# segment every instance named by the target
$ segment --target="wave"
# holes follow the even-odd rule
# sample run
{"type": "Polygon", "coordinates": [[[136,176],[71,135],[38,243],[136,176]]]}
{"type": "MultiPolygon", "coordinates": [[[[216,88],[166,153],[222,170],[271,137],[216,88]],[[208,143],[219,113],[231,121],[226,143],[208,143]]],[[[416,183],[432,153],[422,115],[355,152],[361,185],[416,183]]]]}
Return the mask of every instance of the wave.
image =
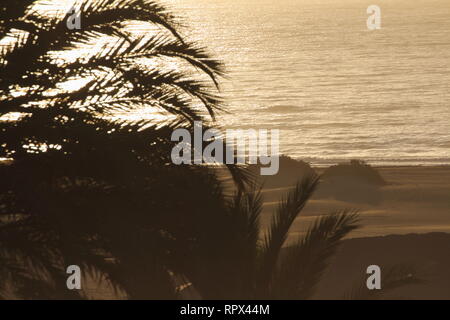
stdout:
{"type": "Polygon", "coordinates": [[[273,106],[272,106],[260,109],[260,111],[264,112],[273,113],[287,113],[294,112],[298,111],[300,107],[297,105],[275,105],[273,106]]]}

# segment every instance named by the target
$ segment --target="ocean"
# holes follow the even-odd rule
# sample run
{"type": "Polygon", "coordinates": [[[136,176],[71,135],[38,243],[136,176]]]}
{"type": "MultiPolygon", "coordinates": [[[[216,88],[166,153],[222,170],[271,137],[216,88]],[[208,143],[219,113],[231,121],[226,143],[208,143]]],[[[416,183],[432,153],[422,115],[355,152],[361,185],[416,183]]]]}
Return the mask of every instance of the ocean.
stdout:
{"type": "Polygon", "coordinates": [[[219,124],[226,128],[280,129],[280,152],[319,165],[328,165],[351,159],[362,159],[374,165],[425,165],[450,164],[450,1],[446,0],[339,0],[246,0],[165,0],[177,15],[182,16],[187,27],[182,31],[188,38],[197,40],[227,65],[228,77],[222,81],[222,93],[226,97],[228,114],[220,114],[219,124]],[[369,30],[366,23],[369,16],[365,10],[374,3],[381,8],[381,30],[369,30]]]}

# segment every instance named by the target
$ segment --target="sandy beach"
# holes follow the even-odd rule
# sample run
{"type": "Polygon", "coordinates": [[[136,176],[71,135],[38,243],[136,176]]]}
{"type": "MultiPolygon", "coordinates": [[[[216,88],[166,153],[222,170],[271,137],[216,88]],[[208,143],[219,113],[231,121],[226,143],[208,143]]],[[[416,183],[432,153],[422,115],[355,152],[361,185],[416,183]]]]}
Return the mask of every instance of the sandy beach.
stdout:
{"type": "Polygon", "coordinates": [[[367,266],[375,264],[380,266],[382,274],[394,266],[408,266],[413,268],[416,272],[419,282],[414,284],[406,285],[391,291],[382,293],[381,299],[424,299],[428,300],[439,299],[450,299],[450,252],[450,233],[428,233],[426,234],[412,234],[362,238],[346,240],[341,247],[321,281],[313,299],[342,299],[353,287],[364,285],[368,275],[365,273],[367,266]]]}
{"type": "MultiPolygon", "coordinates": [[[[291,237],[304,232],[313,217],[341,209],[350,208],[359,210],[361,217],[361,227],[350,235],[356,238],[380,236],[394,234],[401,234],[439,232],[450,232],[450,167],[446,166],[440,167],[380,167],[376,169],[386,181],[386,185],[380,187],[349,181],[336,187],[331,193],[328,186],[320,186],[316,193],[303,212],[302,216],[297,219],[291,230],[291,237]],[[336,190],[341,193],[336,195],[336,190]]],[[[301,177],[301,173],[297,173],[293,169],[285,180],[285,186],[273,188],[267,188],[263,190],[265,200],[264,211],[264,217],[267,222],[270,217],[271,213],[276,207],[281,196],[287,192],[296,177],[301,177]]],[[[325,168],[315,168],[316,172],[320,174],[324,172],[325,168]]]]}
{"type": "MultiPolygon", "coordinates": [[[[352,233],[343,244],[318,288],[315,299],[340,299],[356,283],[363,281],[367,266],[374,264],[384,267],[405,264],[414,266],[424,283],[407,286],[390,293],[390,298],[419,299],[450,299],[450,236],[449,232],[450,228],[450,167],[436,167],[381,167],[375,168],[386,181],[386,185],[377,187],[362,183],[352,182],[352,177],[346,177],[346,182],[333,190],[325,184],[321,186],[300,217],[295,222],[290,232],[291,242],[304,232],[313,218],[339,209],[350,208],[358,209],[361,215],[361,227],[352,233]]],[[[272,212],[276,208],[277,200],[288,190],[298,174],[296,170],[291,169],[289,174],[281,172],[285,178],[278,179],[277,184],[282,184],[284,179],[285,186],[264,189],[265,202],[264,209],[264,223],[268,223],[272,212]]],[[[323,174],[326,168],[315,168],[316,172],[323,174]]]]}

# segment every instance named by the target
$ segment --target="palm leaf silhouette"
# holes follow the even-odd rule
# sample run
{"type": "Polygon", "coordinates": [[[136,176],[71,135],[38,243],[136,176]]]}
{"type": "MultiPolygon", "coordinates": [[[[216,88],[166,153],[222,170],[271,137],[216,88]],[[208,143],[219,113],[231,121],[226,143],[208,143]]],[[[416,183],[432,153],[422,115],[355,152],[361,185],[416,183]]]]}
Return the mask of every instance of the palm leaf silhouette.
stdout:
{"type": "MultiPolygon", "coordinates": [[[[65,267],[70,264],[77,264],[99,281],[108,281],[117,292],[124,292],[129,298],[173,298],[177,296],[171,274],[180,273],[179,256],[183,256],[183,244],[204,240],[195,234],[195,217],[188,221],[184,217],[216,208],[223,200],[220,189],[211,189],[211,185],[219,185],[215,173],[206,168],[171,166],[170,152],[174,145],[170,138],[174,128],[192,129],[193,120],[206,120],[205,113],[213,120],[217,111],[222,109],[222,100],[217,92],[219,79],[224,73],[222,63],[209,55],[205,49],[184,39],[178,31],[180,24],[165,7],[146,0],[78,1],[75,5],[82,13],[82,30],[69,30],[65,24],[71,12],[57,12],[48,16],[34,6],[34,1],[22,1],[14,7],[11,2],[0,5],[1,15],[0,35],[11,38],[0,47],[0,157],[11,159],[8,165],[1,164],[0,199],[0,222],[6,221],[0,230],[1,254],[2,273],[16,284],[13,294],[18,297],[81,297],[65,289],[65,267]],[[131,21],[139,21],[146,26],[159,26],[144,35],[131,32],[126,26],[131,21]],[[140,117],[140,111],[161,112],[166,118],[161,122],[140,117]],[[203,196],[211,200],[202,208],[197,207],[203,196]],[[126,120],[132,114],[138,114],[138,120],[126,120]],[[76,85],[63,85],[76,80],[76,85]],[[195,193],[196,187],[205,193],[195,193]],[[192,190],[183,197],[184,190],[192,190]]],[[[246,173],[239,167],[228,165],[230,172],[242,188],[246,181],[246,173]]]]}
{"type": "Polygon", "coordinates": [[[230,200],[228,207],[219,209],[226,211],[217,227],[213,229],[214,235],[208,235],[209,242],[205,245],[217,252],[216,256],[210,252],[192,251],[185,270],[189,270],[189,264],[193,263],[192,272],[187,272],[186,277],[191,282],[190,290],[194,289],[204,299],[304,299],[311,298],[317,285],[342,239],[357,227],[358,213],[348,210],[317,218],[304,236],[299,238],[294,245],[287,245],[286,241],[290,227],[310,198],[319,181],[319,176],[307,176],[297,184],[279,204],[278,209],[274,214],[268,230],[264,233],[260,221],[263,200],[261,192],[256,186],[243,192],[239,192],[230,200]],[[195,261],[199,261],[203,266],[199,268],[195,261]],[[218,230],[226,230],[225,235],[218,230]]]}
{"type": "Polygon", "coordinates": [[[352,211],[343,211],[318,218],[309,229],[304,237],[300,237],[295,245],[288,247],[284,256],[281,261],[277,274],[273,283],[272,291],[275,299],[306,299],[313,296],[315,287],[318,283],[327,267],[331,257],[335,254],[338,247],[342,240],[348,233],[357,228],[358,215],[352,211]]]}
{"type": "Polygon", "coordinates": [[[302,210],[313,193],[318,183],[318,176],[313,176],[311,177],[306,177],[296,185],[296,187],[288,194],[287,198],[281,201],[277,210],[273,217],[269,230],[265,235],[262,254],[261,279],[262,290],[269,290],[272,279],[271,278],[274,274],[281,249],[286,240],[289,229],[302,210]]]}

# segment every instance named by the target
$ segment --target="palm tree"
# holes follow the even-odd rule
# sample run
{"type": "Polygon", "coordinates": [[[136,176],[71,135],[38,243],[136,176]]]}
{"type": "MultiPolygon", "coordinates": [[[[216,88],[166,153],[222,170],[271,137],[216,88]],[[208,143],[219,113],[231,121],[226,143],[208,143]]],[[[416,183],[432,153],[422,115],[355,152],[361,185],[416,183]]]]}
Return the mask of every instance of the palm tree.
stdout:
{"type": "Polygon", "coordinates": [[[273,215],[269,229],[264,233],[259,221],[262,207],[262,199],[260,191],[238,193],[227,206],[228,214],[223,214],[227,219],[221,222],[221,229],[216,229],[208,235],[209,242],[199,242],[205,245],[193,250],[185,268],[187,277],[201,297],[207,299],[304,299],[312,297],[315,288],[333,255],[344,237],[357,227],[358,214],[349,210],[335,213],[317,218],[309,228],[306,234],[288,245],[287,240],[288,233],[294,221],[298,217],[316,188],[319,176],[305,176],[289,193],[286,198],[280,201],[277,211],[273,215]],[[226,236],[222,235],[221,230],[226,230],[226,236]]]}
{"type": "MultiPolygon", "coordinates": [[[[96,278],[108,280],[113,286],[131,298],[175,298],[177,293],[174,287],[172,274],[181,268],[169,268],[183,253],[184,244],[197,242],[195,224],[211,211],[223,206],[223,196],[219,181],[214,173],[202,167],[174,166],[170,160],[170,151],[174,144],[170,139],[173,129],[183,127],[191,130],[193,121],[207,118],[197,106],[202,106],[211,119],[222,106],[222,100],[214,93],[223,70],[222,64],[209,56],[203,48],[184,40],[177,30],[179,24],[166,8],[148,0],[77,1],[82,20],[82,30],[68,30],[66,23],[72,12],[47,15],[45,9],[23,0],[24,12],[19,13],[9,5],[2,7],[2,31],[7,33],[0,50],[0,157],[9,160],[0,164],[0,269],[3,287],[0,295],[29,298],[80,298],[80,293],[68,291],[65,285],[65,267],[76,263],[96,278]],[[136,20],[149,27],[148,32],[135,34],[128,26],[136,20]],[[157,123],[152,117],[142,117],[142,112],[164,114],[165,121],[157,123]],[[137,113],[139,120],[132,121],[137,113]]],[[[239,168],[228,166],[238,185],[242,187],[246,177],[239,168]]]]}
{"type": "Polygon", "coordinates": [[[0,38],[4,37],[7,31],[17,24],[19,18],[22,17],[27,7],[36,0],[18,0],[16,1],[3,1],[0,4],[0,38]]]}
{"type": "MultiPolygon", "coordinates": [[[[196,242],[196,247],[186,250],[189,254],[183,266],[183,273],[186,277],[184,288],[186,298],[191,299],[199,297],[206,299],[273,299],[292,300],[313,298],[317,287],[343,240],[349,233],[358,228],[359,214],[354,210],[344,210],[321,216],[314,219],[303,236],[287,241],[292,224],[300,215],[319,184],[320,177],[313,173],[304,176],[279,204],[267,229],[263,228],[260,222],[263,201],[261,190],[256,188],[238,193],[231,199],[225,199],[226,205],[219,209],[224,211],[219,215],[222,219],[216,219],[217,224],[209,223],[203,241],[196,242]]],[[[343,299],[383,299],[392,291],[400,287],[423,282],[412,265],[397,264],[383,269],[382,284],[384,290],[369,290],[366,286],[366,277],[359,279],[351,289],[344,293],[343,299]]]]}

